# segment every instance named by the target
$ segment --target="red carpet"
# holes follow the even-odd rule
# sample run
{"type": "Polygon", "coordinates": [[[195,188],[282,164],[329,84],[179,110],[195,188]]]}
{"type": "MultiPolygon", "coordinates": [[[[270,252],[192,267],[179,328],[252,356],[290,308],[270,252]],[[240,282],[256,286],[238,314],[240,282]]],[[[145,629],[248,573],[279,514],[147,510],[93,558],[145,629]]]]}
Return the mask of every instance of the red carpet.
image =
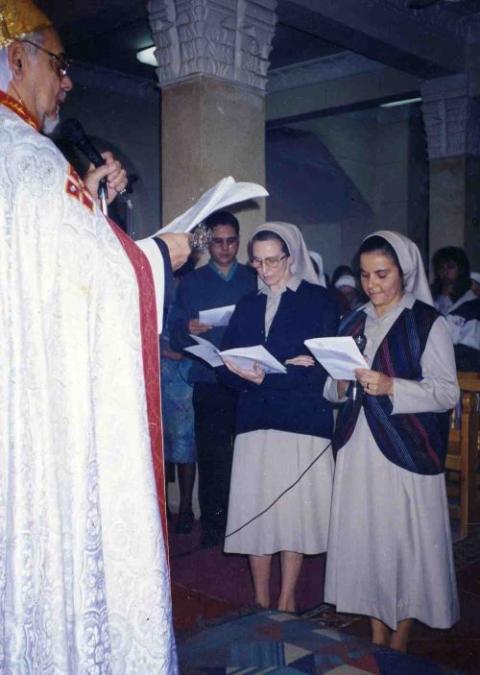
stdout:
{"type": "Polygon", "coordinates": [[[232,614],[236,608],[225,601],[215,599],[197,591],[193,591],[174,582],[172,584],[172,595],[174,626],[177,636],[183,634],[196,631],[197,629],[202,628],[213,620],[232,614]]]}
{"type": "MultiPolygon", "coordinates": [[[[230,614],[236,610],[253,602],[253,589],[246,556],[223,554],[221,545],[211,549],[200,549],[200,526],[196,521],[192,535],[175,535],[174,530],[174,523],[170,523],[170,552],[175,626],[181,630],[189,629],[201,624],[201,619],[211,619],[230,614]]],[[[320,604],[323,600],[323,586],[325,555],[305,557],[297,591],[298,611],[303,611],[320,604]]],[[[275,603],[280,587],[279,559],[276,555],[272,567],[272,602],[275,603]]]]}

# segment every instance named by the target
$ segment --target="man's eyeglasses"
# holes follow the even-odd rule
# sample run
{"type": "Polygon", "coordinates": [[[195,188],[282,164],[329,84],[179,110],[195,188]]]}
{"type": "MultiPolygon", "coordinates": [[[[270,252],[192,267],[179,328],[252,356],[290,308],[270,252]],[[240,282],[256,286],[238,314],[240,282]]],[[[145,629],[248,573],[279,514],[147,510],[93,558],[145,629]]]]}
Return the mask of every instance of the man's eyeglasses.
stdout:
{"type": "Polygon", "coordinates": [[[68,71],[72,64],[71,60],[67,58],[64,53],[56,54],[46,49],[39,45],[34,42],[27,39],[24,39],[20,41],[30,45],[43,52],[49,56],[51,65],[60,79],[64,78],[68,75],[68,71]]]}
{"type": "Polygon", "coordinates": [[[230,247],[235,245],[238,241],[238,237],[236,236],[230,236],[232,237],[227,237],[223,238],[219,237],[214,237],[211,239],[211,243],[217,246],[225,246],[230,247]]]}
{"type": "Polygon", "coordinates": [[[284,255],[279,257],[271,257],[263,259],[263,260],[255,257],[251,258],[251,262],[252,266],[256,269],[260,269],[264,266],[270,269],[275,269],[279,267],[282,260],[283,260],[289,256],[284,255]]]}

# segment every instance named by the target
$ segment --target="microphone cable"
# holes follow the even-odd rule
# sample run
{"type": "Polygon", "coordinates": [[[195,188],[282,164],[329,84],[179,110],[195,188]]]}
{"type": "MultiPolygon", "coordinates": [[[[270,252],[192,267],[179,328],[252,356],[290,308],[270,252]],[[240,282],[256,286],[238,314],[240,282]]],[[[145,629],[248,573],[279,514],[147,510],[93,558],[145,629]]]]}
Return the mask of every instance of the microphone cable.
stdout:
{"type": "MultiPolygon", "coordinates": [[[[265,508],[233,531],[225,534],[224,539],[228,538],[237,533],[246,527],[266,513],[282,498],[296,486],[306,474],[325,453],[332,445],[332,441],[330,441],[302,472],[295,481],[286,488],[265,508]]],[[[198,546],[194,548],[171,556],[171,559],[178,559],[197,552],[203,550],[203,547],[198,546]]]]}
{"type": "Polygon", "coordinates": [[[314,465],[325,453],[332,445],[332,441],[330,441],[324,449],[315,457],[294,482],[285,489],[264,509],[234,530],[225,535],[225,539],[230,537],[242,530],[256,520],[266,513],[284,496],[294,488],[314,465]]]}

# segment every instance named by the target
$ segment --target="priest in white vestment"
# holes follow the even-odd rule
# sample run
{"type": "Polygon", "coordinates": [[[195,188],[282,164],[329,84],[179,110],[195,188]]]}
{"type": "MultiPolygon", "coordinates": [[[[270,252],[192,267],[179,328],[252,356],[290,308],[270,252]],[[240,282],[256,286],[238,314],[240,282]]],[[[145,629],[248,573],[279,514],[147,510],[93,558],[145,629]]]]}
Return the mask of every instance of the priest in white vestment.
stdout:
{"type": "MultiPolygon", "coordinates": [[[[171,619],[170,582],[159,508],[159,481],[152,464],[152,450],[160,464],[158,401],[158,348],[151,270],[139,249],[104,218],[87,188],[41,129],[58,115],[58,109],[71,87],[60,42],[48,19],[27,0],[0,0],[0,133],[0,675],[101,673],[153,675],[178,671],[171,619]]],[[[123,188],[123,172],[107,167],[96,171],[107,175],[111,192],[123,188]]]]}

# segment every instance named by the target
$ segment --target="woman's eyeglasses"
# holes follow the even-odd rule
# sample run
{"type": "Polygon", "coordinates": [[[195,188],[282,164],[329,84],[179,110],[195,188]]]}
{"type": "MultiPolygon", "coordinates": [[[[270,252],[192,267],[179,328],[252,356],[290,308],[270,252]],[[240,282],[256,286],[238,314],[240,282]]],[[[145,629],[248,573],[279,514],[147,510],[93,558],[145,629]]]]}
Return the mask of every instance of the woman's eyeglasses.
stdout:
{"type": "Polygon", "coordinates": [[[255,269],[259,269],[264,266],[269,269],[275,269],[279,267],[282,260],[286,259],[288,255],[284,255],[279,257],[271,257],[263,259],[263,260],[255,257],[251,258],[251,264],[255,269]]]}

